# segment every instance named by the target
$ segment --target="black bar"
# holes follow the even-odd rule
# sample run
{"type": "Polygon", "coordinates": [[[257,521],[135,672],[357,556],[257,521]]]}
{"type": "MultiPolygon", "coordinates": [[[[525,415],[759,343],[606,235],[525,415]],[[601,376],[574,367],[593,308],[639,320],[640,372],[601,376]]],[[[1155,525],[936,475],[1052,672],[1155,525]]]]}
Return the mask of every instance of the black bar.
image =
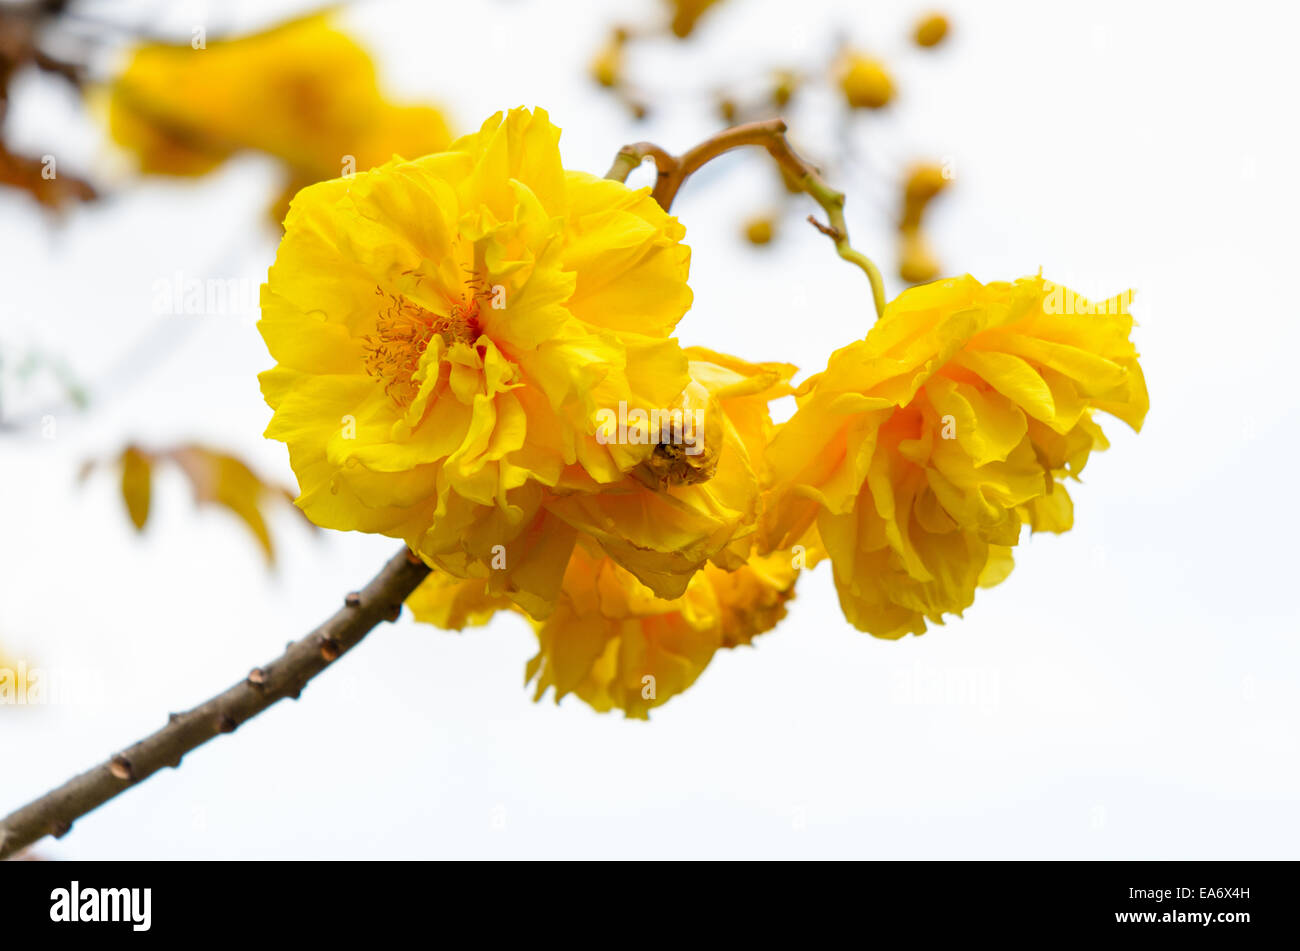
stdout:
{"type": "Polygon", "coordinates": [[[302,939],[411,933],[432,944],[486,939],[513,925],[533,939],[579,946],[590,941],[635,945],[716,936],[732,942],[750,933],[773,942],[792,928],[802,943],[822,944],[838,933],[853,941],[930,944],[939,938],[1052,937],[1254,944],[1264,938],[1293,942],[1300,916],[1294,896],[1295,864],[1236,862],[854,862],[762,863],[669,862],[585,863],[487,863],[239,862],[0,862],[0,947],[22,948],[26,936],[64,935],[111,940],[149,940],[149,936],[254,942],[283,937],[302,939]],[[118,921],[52,920],[68,917],[75,881],[81,917],[117,910],[118,921]],[[145,888],[148,892],[148,929],[144,929],[145,888]]]}

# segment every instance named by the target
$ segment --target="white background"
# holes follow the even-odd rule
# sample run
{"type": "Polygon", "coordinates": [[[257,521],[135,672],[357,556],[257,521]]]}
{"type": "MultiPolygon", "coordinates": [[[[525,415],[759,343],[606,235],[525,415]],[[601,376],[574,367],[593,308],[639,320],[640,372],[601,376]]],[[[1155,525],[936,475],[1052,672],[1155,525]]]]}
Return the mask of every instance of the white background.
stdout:
{"type": "MultiPolygon", "coordinates": [[[[587,80],[584,67],[613,19],[653,20],[653,2],[358,3],[345,20],[377,55],[392,93],[446,104],[462,131],[512,104],[542,104],[562,128],[566,164],[602,173],[620,144],[647,137],[677,151],[715,130],[706,91],[779,65],[817,66],[839,33],[887,57],[901,94],[890,115],[861,122],[854,161],[831,172],[848,194],[854,242],[892,267],[892,179],[912,156],[951,159],[958,182],[935,206],[931,231],[948,270],[994,281],[1037,272],[1098,298],[1132,286],[1153,410],[1140,437],[1113,422],[1114,449],[1095,457],[1076,492],[1076,530],[1023,542],[1012,577],[946,626],[899,642],[876,641],[842,621],[827,568],[805,576],[787,620],[752,649],[721,653],[695,686],[641,723],[596,714],[575,699],[533,705],[521,682],[535,639],[517,617],[458,637],[403,621],[383,628],[305,691],[79,822],[71,836],[39,845],[47,857],[958,857],[1297,858],[1300,785],[1296,551],[1297,324],[1296,7],[1278,3],[952,2],[953,42],[937,54],[910,49],[905,37],[922,4],[728,0],[684,47],[658,42],[638,49],[630,68],[662,108],[640,127],[587,80]]],[[[11,126],[16,142],[118,186],[116,197],[53,223],[20,194],[0,193],[0,340],[60,352],[101,397],[89,414],[60,414],[56,437],[0,435],[0,650],[57,674],[88,673],[103,685],[64,704],[0,709],[0,814],[95,763],[242,676],[334,610],[396,547],[389,539],[311,532],[286,511],[274,524],[282,567],[269,577],[249,536],[224,512],[196,512],[178,475],[161,476],[146,536],[133,535],[108,474],[76,488],[78,463],[134,440],[157,446],[194,439],[237,450],[266,473],[293,485],[283,446],[259,437],[269,417],[254,376],[270,362],[249,315],[158,318],[151,314],[153,285],[174,275],[262,280],[275,246],[262,214],[276,180],[269,163],[242,158],[200,183],[130,185],[96,125],[57,84],[41,79],[15,89],[11,126]]],[[[830,351],[864,332],[870,318],[864,280],[791,210],[778,245],[760,254],[737,241],[738,222],[775,197],[761,156],[720,160],[687,186],[674,209],[688,227],[696,305],[679,326],[680,339],[819,370],[830,351]]],[[[177,34],[264,23],[271,4],[154,4],[153,28],[177,34]]],[[[831,144],[832,99],[814,96],[790,120],[810,154],[831,144]]],[[[142,8],[110,1],[106,16],[142,8]]]]}

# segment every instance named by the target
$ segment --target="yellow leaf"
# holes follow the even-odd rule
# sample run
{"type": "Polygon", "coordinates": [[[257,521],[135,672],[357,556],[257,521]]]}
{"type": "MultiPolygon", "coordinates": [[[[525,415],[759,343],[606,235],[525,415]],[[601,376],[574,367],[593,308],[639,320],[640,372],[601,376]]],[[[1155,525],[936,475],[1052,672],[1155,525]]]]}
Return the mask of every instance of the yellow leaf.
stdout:
{"type": "Polygon", "coordinates": [[[171,451],[168,455],[181,469],[190,481],[198,504],[212,503],[225,508],[240,518],[256,538],[268,562],[274,564],[274,549],[261,507],[264,497],[283,497],[282,492],[264,483],[248,466],[232,455],[199,446],[184,446],[171,451]]]}

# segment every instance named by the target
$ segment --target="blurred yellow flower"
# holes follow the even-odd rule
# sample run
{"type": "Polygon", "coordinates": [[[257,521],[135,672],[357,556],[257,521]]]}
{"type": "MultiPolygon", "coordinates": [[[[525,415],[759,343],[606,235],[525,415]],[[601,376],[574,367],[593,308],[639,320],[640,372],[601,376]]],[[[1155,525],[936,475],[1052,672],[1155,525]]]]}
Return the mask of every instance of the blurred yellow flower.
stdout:
{"type": "Polygon", "coordinates": [[[676,403],[688,381],[688,359],[669,334],[691,303],[684,229],[642,190],[561,167],[557,130],[543,110],[498,114],[444,152],[308,187],[293,200],[275,265],[263,290],[260,329],[277,366],[261,375],[263,393],[275,413],[266,435],[285,442],[301,487],[298,504],[318,525],[398,536],[432,564],[458,577],[488,577],[493,594],[506,593],[536,615],[545,613],[559,583],[575,534],[541,505],[552,489],[571,498],[625,482],[626,474],[653,455],[655,445],[598,439],[599,414],[615,406],[644,412],[676,403]]]}
{"type": "Polygon", "coordinates": [[[891,76],[880,61],[860,53],[850,53],[840,65],[840,87],[849,105],[853,108],[880,109],[889,104],[894,96],[894,84],[891,76]]]}
{"type": "Polygon", "coordinates": [[[983,286],[968,276],[909,289],[894,300],[866,338],[833,353],[826,370],[802,384],[797,413],[779,430],[768,452],[773,494],[763,520],[763,545],[770,550],[800,540],[815,525],[830,557],[843,611],[854,625],[882,638],[925,632],[927,619],[940,624],[945,613],[959,614],[973,602],[975,588],[1006,578],[1023,522],[1033,530],[1066,531],[1072,524],[1072,504],[1063,482],[1080,474],[1092,450],[1108,445],[1093,413],[1102,410],[1139,429],[1148,409],[1147,391],[1130,334],[1133,323],[1124,294],[1096,306],[1040,277],[983,286]]]}
{"type": "Polygon", "coordinates": [[[122,73],[108,86],[108,124],[112,138],[136,156],[142,172],[175,175],[202,175],[236,152],[250,150],[267,153],[287,165],[290,176],[289,195],[306,184],[373,167],[399,154],[412,158],[445,148],[451,139],[446,120],[435,108],[390,104],[381,93],[371,57],[325,15],[311,15],[254,35],[215,41],[197,50],[190,45],[147,44],[136,49],[122,73]]]}

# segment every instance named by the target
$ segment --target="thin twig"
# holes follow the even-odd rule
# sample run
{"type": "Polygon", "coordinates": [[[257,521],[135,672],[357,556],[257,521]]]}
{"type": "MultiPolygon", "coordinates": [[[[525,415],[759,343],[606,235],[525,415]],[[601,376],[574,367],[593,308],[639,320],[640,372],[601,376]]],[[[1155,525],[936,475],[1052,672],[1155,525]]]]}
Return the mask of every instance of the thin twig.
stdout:
{"type": "Polygon", "coordinates": [[[347,595],[343,608],[301,640],[290,643],[285,652],[270,664],[253,669],[242,681],[190,711],[172,715],[165,727],[7,816],[0,824],[0,860],[50,834],[60,838],[70,830],[73,822],[166,766],[179,767],[183,756],[220,734],[229,732],[285,697],[297,698],[304,685],[365,637],[380,621],[397,619],[404,601],[427,575],[429,569],[403,548],[361,592],[347,595]]]}
{"type": "Polygon", "coordinates": [[[794,183],[813,198],[825,211],[829,224],[824,226],[811,219],[818,230],[832,238],[839,256],[861,268],[869,279],[877,318],[884,313],[885,295],[883,278],[875,262],[851,246],[844,216],[845,195],[829,186],[814,167],[795,152],[785,135],[788,126],[780,118],[739,125],[725,130],[677,157],[650,143],[639,143],[621,148],[606,178],[622,181],[649,156],[655,160],[658,175],[651,195],[665,210],[669,210],[678,191],[689,176],[714,158],[739,147],[762,146],[794,183]]]}

